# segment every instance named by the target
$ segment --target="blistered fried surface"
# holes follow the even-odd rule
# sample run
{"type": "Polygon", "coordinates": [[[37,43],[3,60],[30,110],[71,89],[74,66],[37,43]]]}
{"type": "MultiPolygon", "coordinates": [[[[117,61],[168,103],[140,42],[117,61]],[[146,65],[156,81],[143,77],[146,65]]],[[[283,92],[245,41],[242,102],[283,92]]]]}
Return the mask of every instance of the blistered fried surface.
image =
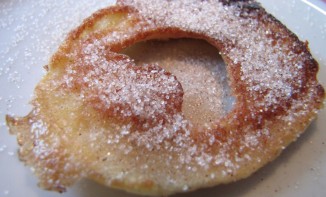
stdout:
{"type": "MultiPolygon", "coordinates": [[[[40,185],[47,189],[61,191],[81,178],[88,177],[106,185],[137,193],[149,195],[163,195],[226,183],[247,177],[268,162],[274,159],[287,145],[298,137],[315,117],[324,99],[324,90],[316,79],[318,65],[311,55],[306,45],[253,1],[155,1],[130,0],[118,2],[117,6],[98,11],[70,34],[59,50],[54,55],[49,65],[49,71],[35,89],[34,110],[25,118],[6,117],[12,133],[16,134],[20,145],[20,158],[27,164],[34,167],[40,179],[40,185]],[[208,123],[199,126],[184,115],[183,96],[197,88],[183,88],[178,78],[172,73],[165,70],[158,64],[137,64],[128,56],[119,54],[122,50],[138,42],[153,39],[181,38],[187,37],[205,40],[218,49],[225,62],[232,94],[235,99],[231,109],[208,123]]],[[[209,96],[212,91],[196,92],[209,96]]],[[[204,73],[199,72],[198,76],[205,77],[204,73]]],[[[195,79],[193,75],[189,75],[189,80],[195,79]]]]}

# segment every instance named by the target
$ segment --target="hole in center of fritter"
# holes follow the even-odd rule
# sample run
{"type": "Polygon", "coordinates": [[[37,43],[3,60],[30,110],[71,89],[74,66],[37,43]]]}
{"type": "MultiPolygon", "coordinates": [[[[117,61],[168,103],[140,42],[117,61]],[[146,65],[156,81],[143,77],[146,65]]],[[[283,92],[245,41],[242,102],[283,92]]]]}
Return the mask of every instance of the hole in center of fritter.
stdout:
{"type": "Polygon", "coordinates": [[[181,84],[184,91],[182,110],[186,119],[190,120],[193,125],[200,127],[209,126],[227,114],[231,110],[235,100],[231,93],[231,89],[229,85],[225,63],[219,54],[216,48],[204,41],[193,39],[172,39],[167,41],[147,41],[136,44],[126,49],[122,52],[135,60],[135,63],[139,65],[144,64],[157,64],[177,77],[178,80],[181,84]]]}

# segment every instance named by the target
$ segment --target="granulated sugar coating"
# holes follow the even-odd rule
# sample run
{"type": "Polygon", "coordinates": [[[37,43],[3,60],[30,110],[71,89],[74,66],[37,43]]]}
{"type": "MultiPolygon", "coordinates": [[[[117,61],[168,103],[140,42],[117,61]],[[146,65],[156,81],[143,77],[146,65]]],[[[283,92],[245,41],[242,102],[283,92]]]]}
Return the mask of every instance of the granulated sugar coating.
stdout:
{"type": "MultiPolygon", "coordinates": [[[[94,11],[113,3],[112,1],[91,1],[83,0],[76,4],[74,0],[58,1],[53,1],[49,0],[39,1],[5,0],[0,2],[0,26],[1,32],[0,55],[0,80],[3,92],[10,92],[10,95],[4,95],[4,100],[12,100],[12,94],[17,94],[16,101],[18,103],[22,100],[22,96],[28,91],[31,92],[30,87],[32,83],[36,84],[42,74],[43,69],[35,69],[35,67],[41,67],[47,64],[51,56],[57,49],[68,33],[70,31],[81,23],[83,19],[91,15],[94,11]]],[[[20,105],[11,106],[7,105],[11,108],[10,113],[13,114],[21,109],[20,105]]],[[[1,109],[3,103],[0,103],[1,109]]],[[[0,121],[4,123],[3,118],[0,121]]]]}
{"type": "Polygon", "coordinates": [[[124,51],[124,53],[134,59],[138,65],[145,64],[158,64],[167,71],[173,73],[181,84],[184,91],[182,109],[186,119],[191,120],[191,123],[202,127],[207,126],[213,121],[222,117],[231,110],[234,100],[231,94],[227,79],[227,75],[224,62],[218,54],[218,51],[213,47],[207,43],[197,40],[179,39],[181,40],[171,40],[168,42],[163,41],[159,42],[150,42],[150,41],[134,45],[124,51]]]}
{"type": "MultiPolygon", "coordinates": [[[[247,177],[274,158],[290,143],[296,139],[316,116],[324,101],[324,89],[316,80],[318,65],[309,52],[306,45],[253,1],[161,1],[119,1],[117,6],[98,11],[72,32],[53,56],[47,68],[48,72],[36,88],[32,112],[24,118],[6,117],[12,133],[16,134],[21,145],[20,156],[26,164],[33,166],[43,188],[61,191],[83,177],[90,178],[108,186],[146,195],[166,195],[234,181],[247,177]],[[151,44],[148,40],[157,39],[170,39],[186,38],[203,39],[217,48],[226,65],[225,69],[215,58],[201,56],[200,51],[185,49],[187,55],[164,48],[154,47],[154,55],[141,49],[142,44],[132,45],[143,41],[151,44]],[[225,77],[217,78],[217,73],[224,73],[225,77]]],[[[203,43],[197,41],[200,48],[203,43]]]]}

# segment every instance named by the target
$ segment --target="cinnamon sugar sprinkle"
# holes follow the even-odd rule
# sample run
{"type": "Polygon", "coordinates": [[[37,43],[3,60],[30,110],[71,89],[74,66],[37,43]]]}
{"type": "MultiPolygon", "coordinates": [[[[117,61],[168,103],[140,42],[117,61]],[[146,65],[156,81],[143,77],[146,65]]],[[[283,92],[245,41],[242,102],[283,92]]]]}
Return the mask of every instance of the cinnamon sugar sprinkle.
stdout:
{"type": "MultiPolygon", "coordinates": [[[[241,133],[231,130],[227,135],[227,139],[223,139],[223,131],[218,130],[218,123],[233,109],[241,95],[233,95],[229,85],[236,83],[238,79],[226,77],[228,69],[233,69],[240,66],[241,77],[239,82],[245,84],[253,103],[247,104],[261,110],[261,113],[269,111],[274,112],[279,104],[290,99],[305,85],[299,74],[311,57],[303,52],[295,54],[288,49],[301,43],[295,42],[289,44],[274,42],[270,29],[266,29],[254,18],[258,13],[249,9],[255,9],[256,4],[246,11],[243,7],[245,3],[231,4],[226,6],[216,0],[198,1],[128,0],[123,3],[135,6],[148,22],[147,29],[158,26],[177,27],[185,31],[203,33],[226,44],[225,51],[221,52],[222,57],[228,56],[233,62],[226,70],[214,59],[198,59],[184,55],[167,56],[178,53],[161,48],[157,59],[154,55],[146,61],[142,59],[147,50],[141,55],[130,54],[131,58],[107,51],[107,46],[133,34],[145,26],[132,27],[129,32],[114,32],[102,38],[83,43],[81,52],[76,50],[66,56],[74,60],[67,64],[59,81],[54,77],[50,83],[43,82],[55,92],[54,98],[66,98],[67,92],[75,96],[69,118],[60,122],[65,130],[56,134],[52,130],[49,135],[57,140],[44,140],[46,120],[32,122],[32,131],[36,145],[33,153],[45,162],[51,162],[51,154],[59,152],[60,144],[81,142],[86,147],[80,147],[78,155],[73,153],[66,159],[67,166],[62,169],[62,177],[56,180],[60,186],[60,179],[74,167],[82,169],[88,164],[89,170],[75,176],[84,176],[103,161],[107,164],[99,174],[108,174],[113,179],[105,180],[109,183],[114,179],[122,179],[136,175],[134,180],[148,180],[162,181],[169,185],[173,185],[176,177],[185,181],[192,178],[195,172],[203,172],[208,180],[213,180],[217,177],[231,176],[239,170],[241,165],[251,162],[260,162],[260,158],[245,153],[249,150],[265,155],[262,142],[270,140],[273,136],[269,129],[271,122],[266,121],[259,130],[249,124],[241,133]],[[100,117],[85,110],[81,110],[79,103],[91,103],[93,110],[103,112],[100,117]],[[82,163],[90,157],[82,154],[87,150],[95,151],[98,160],[90,164],[82,163]],[[75,131],[75,125],[81,120],[85,122],[75,131]],[[198,107],[192,105],[197,98],[202,104],[198,107]],[[86,123],[89,117],[98,120],[91,123],[86,123]],[[204,171],[215,167],[222,171],[204,171]],[[204,109],[200,114],[195,114],[198,109],[204,109]],[[186,169],[190,174],[181,173],[186,169]],[[156,60],[163,56],[165,60],[156,60]],[[186,113],[187,107],[193,107],[186,113]],[[200,117],[202,112],[206,118],[200,117]],[[81,133],[76,137],[74,133],[81,133]]],[[[308,113],[308,108],[302,110],[301,105],[309,102],[314,92],[304,95],[303,100],[292,102],[289,111],[283,116],[275,118],[289,124],[308,113]]],[[[241,118],[260,120],[254,112],[245,117],[229,117],[229,123],[241,118]]],[[[34,109],[34,116],[42,119],[44,115],[34,109]]],[[[192,186],[184,185],[182,190],[189,190],[192,186]]],[[[45,172],[43,176],[50,176],[51,172],[45,172]]]]}

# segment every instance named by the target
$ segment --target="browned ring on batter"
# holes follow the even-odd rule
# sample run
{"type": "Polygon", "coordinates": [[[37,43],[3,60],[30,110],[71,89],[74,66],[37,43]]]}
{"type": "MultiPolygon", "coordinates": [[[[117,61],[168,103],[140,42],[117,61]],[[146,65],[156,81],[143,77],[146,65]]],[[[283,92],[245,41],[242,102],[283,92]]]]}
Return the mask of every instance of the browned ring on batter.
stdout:
{"type": "Polygon", "coordinates": [[[25,118],[7,118],[12,133],[17,133],[21,147],[20,157],[29,165],[34,166],[42,187],[61,191],[82,177],[88,177],[106,185],[137,193],[149,195],[166,195],[184,191],[189,191],[245,178],[276,157],[290,143],[298,137],[315,117],[324,99],[324,89],[316,79],[318,65],[309,52],[307,45],[300,40],[254,1],[203,1],[196,3],[189,1],[158,1],[156,5],[143,1],[119,1],[117,5],[97,12],[71,33],[51,60],[48,73],[36,88],[36,96],[32,113],[25,118]],[[215,120],[209,127],[198,128],[184,117],[181,108],[184,91],[175,76],[156,65],[136,65],[127,55],[118,54],[124,49],[142,40],[188,38],[203,39],[218,49],[226,64],[233,95],[237,100],[232,109],[225,117],[215,120]],[[176,6],[182,10],[182,18],[175,10],[176,6]],[[157,10],[154,6],[162,6],[164,10],[157,10]]]}

